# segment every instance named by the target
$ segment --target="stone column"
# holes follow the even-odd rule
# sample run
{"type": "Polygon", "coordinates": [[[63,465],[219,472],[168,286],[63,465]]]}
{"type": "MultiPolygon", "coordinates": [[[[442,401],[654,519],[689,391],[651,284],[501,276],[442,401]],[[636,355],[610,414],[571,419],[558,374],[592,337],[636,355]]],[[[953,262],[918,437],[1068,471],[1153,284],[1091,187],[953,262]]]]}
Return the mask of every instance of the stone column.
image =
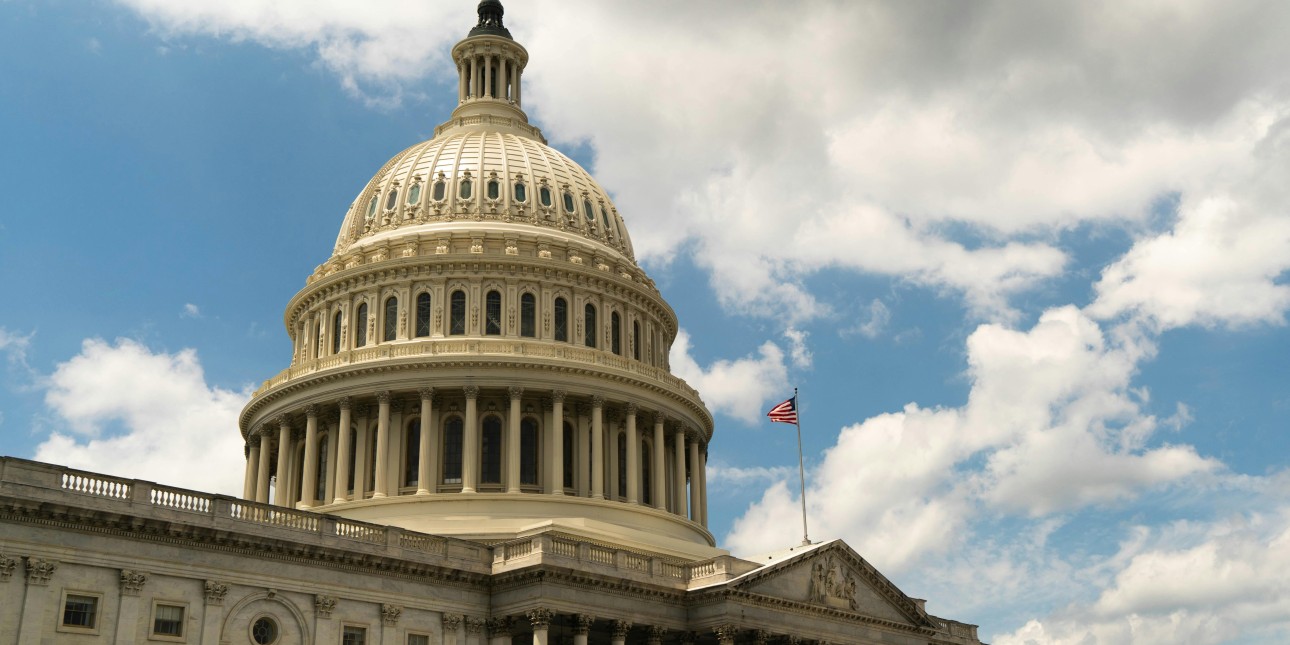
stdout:
{"type": "Polygon", "coordinates": [[[594,621],[594,616],[583,614],[579,614],[575,616],[575,631],[573,645],[588,645],[588,639],[589,631],[594,621]]]}
{"type": "Polygon", "coordinates": [[[199,643],[217,643],[220,627],[222,623],[223,613],[222,607],[229,588],[227,584],[216,580],[207,580],[203,581],[204,601],[200,638],[199,643]]]}
{"type": "Polygon", "coordinates": [[[626,492],[627,502],[633,504],[639,503],[641,478],[640,467],[640,457],[639,453],[640,443],[636,425],[638,408],[634,402],[629,402],[626,407],[626,480],[627,488],[626,492]]]}
{"type": "Polygon", "coordinates": [[[390,408],[390,394],[387,390],[378,393],[378,424],[377,431],[373,498],[382,498],[388,496],[388,467],[390,408]]]}
{"type": "Polygon", "coordinates": [[[467,89],[466,83],[467,75],[462,61],[457,61],[457,69],[459,73],[459,85],[458,89],[459,99],[459,104],[465,101],[466,97],[467,89]]]}
{"type": "Polygon", "coordinates": [[[626,637],[628,632],[632,626],[631,622],[624,620],[614,620],[612,624],[611,639],[611,645],[625,645],[626,637]]]}
{"type": "Polygon", "coordinates": [[[537,608],[528,611],[526,615],[530,622],[533,630],[533,636],[532,645],[548,645],[549,628],[552,617],[551,610],[544,608],[537,608]]]}
{"type": "Polygon", "coordinates": [[[473,385],[463,387],[466,401],[466,411],[464,425],[462,468],[462,493],[475,493],[478,481],[480,430],[477,415],[477,399],[479,388],[473,385]]]}
{"type": "Polygon", "coordinates": [[[490,645],[511,645],[511,617],[489,618],[487,623],[490,639],[489,638],[490,645]]]}
{"type": "Polygon", "coordinates": [[[603,434],[603,415],[604,397],[597,394],[592,397],[592,426],[591,433],[592,437],[591,476],[591,498],[596,499],[604,499],[604,457],[603,434]]]}
{"type": "Polygon", "coordinates": [[[309,508],[317,504],[315,497],[317,478],[318,454],[317,419],[318,409],[316,405],[310,405],[305,408],[306,415],[305,454],[301,482],[300,497],[303,507],[309,508]]]}
{"type": "Polygon", "coordinates": [[[665,510],[667,505],[666,499],[666,472],[665,461],[666,455],[664,442],[665,442],[664,426],[665,416],[660,412],[655,415],[653,438],[653,464],[651,482],[653,487],[652,496],[654,508],[665,510]]]}
{"type": "Polygon", "coordinates": [[[335,496],[333,502],[338,504],[346,501],[348,487],[351,438],[351,401],[349,397],[343,397],[338,403],[340,414],[338,424],[335,473],[335,496]]]}
{"type": "Polygon", "coordinates": [[[508,429],[506,445],[507,469],[507,493],[520,493],[520,460],[521,453],[520,422],[523,387],[511,386],[508,390],[510,401],[508,420],[508,429]]]}
{"type": "Polygon", "coordinates": [[[591,440],[588,429],[584,423],[584,406],[579,405],[575,411],[574,425],[578,442],[577,463],[577,489],[579,497],[589,497],[591,493],[591,440]]]}
{"type": "Polygon", "coordinates": [[[360,501],[366,498],[369,462],[368,453],[371,448],[369,437],[371,431],[368,416],[371,408],[366,404],[361,404],[358,409],[358,426],[356,434],[354,462],[354,482],[353,497],[354,501],[360,501]]]}
{"type": "Polygon", "coordinates": [[[562,390],[554,390],[552,394],[552,419],[550,435],[551,455],[549,470],[551,474],[552,487],[549,492],[554,495],[564,495],[564,466],[563,457],[565,449],[563,443],[564,436],[563,404],[566,392],[562,390]]]}
{"type": "Polygon", "coordinates": [[[443,645],[459,645],[458,639],[459,631],[462,621],[462,616],[459,614],[442,614],[443,635],[442,639],[443,645]]]}
{"type": "Polygon", "coordinates": [[[257,470],[259,459],[259,445],[255,438],[254,433],[250,433],[250,438],[246,444],[248,453],[247,457],[246,470],[244,481],[244,488],[243,499],[249,501],[254,501],[256,494],[257,474],[257,470]]]}
{"type": "Polygon", "coordinates": [[[699,443],[696,435],[689,444],[690,484],[690,513],[689,517],[693,522],[701,522],[700,501],[700,473],[699,443]]]}
{"type": "Polygon", "coordinates": [[[338,432],[337,413],[329,412],[326,422],[327,447],[325,485],[323,498],[319,500],[320,504],[326,504],[335,499],[336,466],[338,447],[338,432]]]}
{"type": "Polygon", "coordinates": [[[470,617],[465,617],[466,631],[466,645],[479,645],[480,639],[480,634],[484,625],[484,620],[480,618],[470,617]]]}
{"type": "Polygon", "coordinates": [[[420,396],[420,427],[418,453],[418,486],[417,495],[427,495],[434,491],[432,484],[431,466],[433,458],[433,447],[435,443],[432,438],[434,428],[431,422],[433,390],[432,388],[421,388],[419,392],[420,396]]]}
{"type": "Polygon", "coordinates": [[[471,56],[471,67],[470,80],[471,90],[470,94],[472,98],[478,98],[480,95],[479,89],[480,85],[478,70],[479,64],[479,58],[476,56],[471,56]]]}
{"type": "Polygon", "coordinates": [[[493,98],[493,89],[492,85],[493,75],[492,71],[493,65],[493,56],[489,55],[484,57],[484,89],[483,96],[486,98],[493,98]]]}
{"type": "Polygon", "coordinates": [[[132,645],[141,640],[137,634],[137,628],[140,623],[140,604],[139,595],[148,578],[147,574],[132,570],[121,570],[119,576],[120,598],[118,606],[115,642],[122,645],[132,645]]]}
{"type": "Polygon", "coordinates": [[[271,430],[262,427],[258,430],[260,438],[260,445],[257,470],[257,481],[255,495],[255,501],[259,503],[268,503],[271,453],[272,449],[271,440],[271,430]]]}
{"type": "Polygon", "coordinates": [[[507,85],[508,77],[507,69],[509,63],[504,56],[499,58],[498,71],[499,69],[499,79],[498,86],[499,94],[496,98],[505,101],[508,99],[507,85]]]}
{"type": "Polygon", "coordinates": [[[685,491],[686,473],[685,446],[685,434],[682,426],[677,425],[674,434],[674,484],[673,497],[674,512],[682,517],[686,517],[685,491]]]}
{"type": "Polygon", "coordinates": [[[278,416],[279,432],[277,468],[277,484],[275,488],[275,505],[282,506],[288,505],[288,487],[291,447],[291,428],[289,418],[285,415],[278,416]]]}
{"type": "Polygon", "coordinates": [[[661,626],[655,625],[651,625],[648,629],[647,645],[661,645],[663,639],[667,633],[667,629],[661,626]]]}
{"type": "MultiPolygon", "coordinates": [[[[42,643],[42,633],[47,627],[46,615],[49,610],[50,598],[54,598],[53,602],[58,602],[58,589],[49,589],[48,584],[58,567],[58,562],[29,556],[23,558],[24,564],[24,575],[26,587],[21,596],[22,607],[19,615],[28,619],[20,619],[17,639],[10,642],[21,643],[42,643]]],[[[61,613],[62,607],[56,607],[52,610],[61,613]]],[[[57,618],[61,621],[61,615],[57,618]]]]}
{"type": "Polygon", "coordinates": [[[514,79],[514,102],[518,108],[521,106],[521,86],[522,70],[517,61],[514,79]]]}

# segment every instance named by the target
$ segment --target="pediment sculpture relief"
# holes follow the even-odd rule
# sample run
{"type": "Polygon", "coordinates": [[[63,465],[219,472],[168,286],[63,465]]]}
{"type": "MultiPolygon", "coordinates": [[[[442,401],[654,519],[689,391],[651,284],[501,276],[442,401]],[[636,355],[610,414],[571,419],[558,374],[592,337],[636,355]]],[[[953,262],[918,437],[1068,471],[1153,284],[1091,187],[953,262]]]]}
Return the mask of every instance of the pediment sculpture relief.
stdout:
{"type": "Polygon", "coordinates": [[[857,610],[855,575],[829,555],[822,563],[818,561],[813,564],[808,591],[808,599],[812,602],[834,607],[857,610]]]}

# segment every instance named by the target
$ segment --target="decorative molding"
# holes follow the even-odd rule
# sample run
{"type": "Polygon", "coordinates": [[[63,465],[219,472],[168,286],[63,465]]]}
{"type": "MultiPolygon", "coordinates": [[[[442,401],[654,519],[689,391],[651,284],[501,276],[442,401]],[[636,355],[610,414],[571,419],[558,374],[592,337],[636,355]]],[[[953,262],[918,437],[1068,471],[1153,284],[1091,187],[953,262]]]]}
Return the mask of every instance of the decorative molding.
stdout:
{"type": "Polygon", "coordinates": [[[0,583],[5,582],[9,582],[16,567],[17,560],[0,554],[0,583]]]}
{"type": "Polygon", "coordinates": [[[856,583],[854,574],[836,561],[833,555],[829,554],[824,559],[813,563],[807,593],[808,599],[813,602],[833,606],[841,604],[854,611],[858,609],[856,598],[856,583]]]}
{"type": "Polygon", "coordinates": [[[383,623],[388,626],[396,626],[401,615],[402,607],[390,604],[382,604],[381,611],[383,623]]]}
{"type": "Polygon", "coordinates": [[[206,580],[204,583],[204,592],[205,604],[218,606],[223,604],[225,598],[229,590],[229,586],[225,583],[213,580],[206,580]]]}
{"type": "Polygon", "coordinates": [[[442,623],[444,630],[455,633],[460,629],[463,618],[461,614],[446,613],[442,615],[442,623]]]}
{"type": "Polygon", "coordinates": [[[46,586],[58,567],[58,562],[28,556],[23,558],[25,567],[24,573],[26,584],[33,586],[46,586]]]}
{"type": "Polygon", "coordinates": [[[489,636],[495,638],[509,638],[511,634],[512,620],[509,616],[505,617],[490,617],[485,622],[489,636]]]}
{"type": "Polygon", "coordinates": [[[468,635],[475,634],[479,634],[483,629],[485,622],[483,619],[476,617],[465,617],[466,632],[468,635]]]}
{"type": "Polygon", "coordinates": [[[763,629],[758,629],[754,631],[753,640],[754,645],[766,645],[771,636],[767,630],[763,629]]]}
{"type": "Polygon", "coordinates": [[[329,618],[337,603],[337,599],[335,597],[319,594],[314,596],[314,606],[315,616],[324,619],[329,618]]]}
{"type": "Polygon", "coordinates": [[[713,627],[713,632],[720,643],[733,643],[739,631],[736,625],[727,623],[713,627]]]}
{"type": "Polygon", "coordinates": [[[127,569],[120,570],[119,583],[122,596],[138,596],[148,579],[148,574],[127,569]]]}
{"type": "Polygon", "coordinates": [[[554,613],[549,609],[540,607],[527,612],[526,615],[534,630],[541,629],[548,629],[554,613]]]}

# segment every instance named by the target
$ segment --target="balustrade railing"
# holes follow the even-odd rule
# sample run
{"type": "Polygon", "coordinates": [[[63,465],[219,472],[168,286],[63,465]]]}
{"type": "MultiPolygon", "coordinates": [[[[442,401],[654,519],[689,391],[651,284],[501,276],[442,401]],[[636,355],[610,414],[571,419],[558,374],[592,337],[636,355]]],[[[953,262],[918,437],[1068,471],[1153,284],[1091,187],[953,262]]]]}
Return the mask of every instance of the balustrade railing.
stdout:
{"type": "Polygon", "coordinates": [[[150,503],[155,506],[199,513],[210,513],[214,497],[180,489],[158,486],[153,486],[150,495],[150,503]]]}
{"type": "Polygon", "coordinates": [[[131,481],[92,473],[68,472],[62,475],[62,488],[69,491],[94,496],[118,499],[130,499],[132,491],[131,481]]]}

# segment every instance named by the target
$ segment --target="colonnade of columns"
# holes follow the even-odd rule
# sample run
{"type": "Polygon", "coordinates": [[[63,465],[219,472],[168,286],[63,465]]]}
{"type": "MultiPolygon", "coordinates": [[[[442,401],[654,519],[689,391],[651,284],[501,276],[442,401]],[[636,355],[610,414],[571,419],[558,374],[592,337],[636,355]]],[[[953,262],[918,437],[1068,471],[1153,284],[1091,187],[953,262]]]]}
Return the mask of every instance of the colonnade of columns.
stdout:
{"type": "Polygon", "coordinates": [[[494,53],[480,53],[470,55],[457,61],[459,74],[459,103],[474,99],[495,99],[513,103],[516,107],[521,107],[521,78],[523,67],[518,60],[502,54],[494,53]]]}
{"type": "Polygon", "coordinates": [[[566,639],[572,631],[572,645],[625,645],[629,643],[691,645],[714,642],[718,645],[779,645],[830,645],[825,641],[801,638],[793,635],[775,634],[763,629],[748,628],[732,623],[725,623],[699,630],[674,630],[658,625],[637,625],[628,620],[598,617],[588,614],[559,614],[547,608],[534,608],[521,615],[481,618],[452,614],[443,615],[443,645],[511,645],[514,637],[532,632],[532,645],[553,645],[553,629],[566,639]]]}
{"type": "Polygon", "coordinates": [[[648,506],[671,512],[706,526],[706,443],[702,435],[663,410],[644,410],[632,401],[609,402],[603,395],[571,395],[559,389],[534,393],[517,386],[484,390],[469,384],[461,388],[421,389],[396,396],[389,391],[304,406],[298,413],[281,415],[255,429],[248,444],[243,496],[248,500],[302,508],[399,495],[494,492],[572,495],[648,506]],[[270,475],[277,477],[270,501],[270,475]]]}

